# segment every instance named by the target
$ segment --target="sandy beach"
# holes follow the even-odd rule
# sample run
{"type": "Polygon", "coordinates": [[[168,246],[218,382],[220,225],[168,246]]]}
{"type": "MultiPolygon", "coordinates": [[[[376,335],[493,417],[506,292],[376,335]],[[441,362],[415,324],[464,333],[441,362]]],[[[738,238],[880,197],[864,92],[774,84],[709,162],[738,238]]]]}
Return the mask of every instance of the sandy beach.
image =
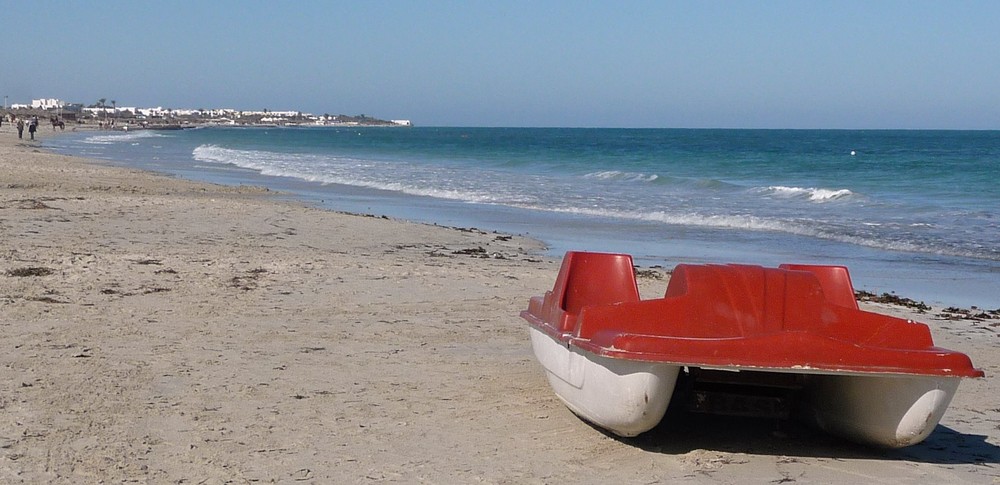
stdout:
{"type": "MultiPolygon", "coordinates": [[[[0,482],[7,483],[735,483],[1000,483],[999,320],[943,319],[939,309],[919,314],[899,306],[864,304],[862,308],[928,323],[938,345],[966,353],[988,377],[964,381],[938,429],[922,444],[894,451],[867,449],[793,423],[671,414],[659,429],[632,439],[615,438],[582,422],[557,401],[531,352],[526,325],[518,316],[530,297],[551,289],[560,261],[541,256],[541,243],[514,235],[417,224],[382,217],[331,212],[308,207],[261,188],[208,185],[46,153],[37,142],[19,141],[7,122],[0,129],[0,338],[4,346],[0,381],[0,482]]],[[[645,296],[661,296],[667,281],[648,276],[639,280],[645,296]]],[[[37,136],[53,136],[46,126],[37,136]]]]}

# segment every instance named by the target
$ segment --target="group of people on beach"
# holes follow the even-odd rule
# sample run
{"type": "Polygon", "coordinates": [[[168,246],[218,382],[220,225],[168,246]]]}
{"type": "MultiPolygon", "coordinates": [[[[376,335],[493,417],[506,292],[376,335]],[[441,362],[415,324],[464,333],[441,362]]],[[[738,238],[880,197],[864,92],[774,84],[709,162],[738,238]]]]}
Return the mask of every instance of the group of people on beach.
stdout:
{"type": "Polygon", "coordinates": [[[27,126],[31,140],[35,140],[35,133],[37,130],[39,122],[37,116],[32,116],[26,123],[24,117],[19,118],[12,114],[9,115],[10,122],[16,125],[18,136],[19,139],[23,139],[23,133],[25,126],[27,126]]]}

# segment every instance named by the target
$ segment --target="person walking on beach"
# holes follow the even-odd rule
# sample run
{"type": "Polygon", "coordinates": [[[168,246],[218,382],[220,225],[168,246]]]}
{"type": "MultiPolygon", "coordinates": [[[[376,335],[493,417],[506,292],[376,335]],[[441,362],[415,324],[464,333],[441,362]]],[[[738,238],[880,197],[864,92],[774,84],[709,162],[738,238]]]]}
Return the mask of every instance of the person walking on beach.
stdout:
{"type": "Polygon", "coordinates": [[[16,122],[16,125],[19,139],[23,139],[24,122],[23,118],[18,118],[16,122]]]}
{"type": "Polygon", "coordinates": [[[32,118],[29,124],[28,128],[31,140],[34,140],[35,133],[37,129],[38,123],[37,117],[32,117],[32,118]]]}

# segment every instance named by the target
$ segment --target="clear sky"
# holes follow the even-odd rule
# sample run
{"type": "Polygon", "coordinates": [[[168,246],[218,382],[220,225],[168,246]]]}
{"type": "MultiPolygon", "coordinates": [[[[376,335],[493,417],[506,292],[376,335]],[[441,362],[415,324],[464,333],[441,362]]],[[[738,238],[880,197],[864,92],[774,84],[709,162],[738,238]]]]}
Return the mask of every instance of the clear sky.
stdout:
{"type": "Polygon", "coordinates": [[[570,1],[520,0],[398,1],[80,1],[0,0],[0,92],[13,104],[44,97],[91,104],[104,97],[120,106],[294,110],[320,114],[362,114],[387,119],[406,118],[421,126],[503,126],[1000,129],[1000,2],[994,1],[570,1]]]}

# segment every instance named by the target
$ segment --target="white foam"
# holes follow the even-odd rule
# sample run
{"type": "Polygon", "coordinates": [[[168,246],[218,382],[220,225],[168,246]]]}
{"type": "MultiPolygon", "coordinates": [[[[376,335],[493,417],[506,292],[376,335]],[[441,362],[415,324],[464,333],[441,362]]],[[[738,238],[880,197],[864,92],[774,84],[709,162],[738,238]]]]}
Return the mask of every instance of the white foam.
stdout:
{"type": "Polygon", "coordinates": [[[105,145],[131,141],[148,138],[155,138],[168,136],[157,132],[146,130],[125,132],[90,136],[82,140],[83,143],[105,145]]]}
{"type": "MultiPolygon", "coordinates": [[[[302,180],[324,184],[337,184],[368,188],[443,199],[477,203],[496,203],[502,198],[499,194],[462,188],[457,188],[422,186],[414,182],[386,181],[382,174],[391,173],[393,167],[385,166],[375,161],[333,157],[275,153],[273,152],[229,149],[213,145],[201,145],[193,151],[194,160],[227,164],[258,171],[264,175],[297,178],[302,180]]],[[[433,178],[436,183],[446,183],[447,179],[426,174],[426,178],[433,178]]]]}
{"type": "Polygon", "coordinates": [[[854,193],[848,189],[831,190],[829,189],[812,189],[812,190],[809,196],[809,200],[814,201],[821,202],[829,200],[835,200],[852,196],[854,193]]]}
{"type": "MultiPolygon", "coordinates": [[[[536,210],[609,218],[652,222],[683,226],[727,230],[725,229],[761,232],[774,232],[840,242],[860,246],[899,252],[914,252],[963,257],[984,258],[983,253],[955,248],[945,248],[930,244],[924,244],[903,240],[889,240],[873,235],[851,234],[831,229],[826,225],[812,225],[807,221],[794,221],[748,215],[720,215],[692,213],[670,213],[662,211],[642,212],[635,212],[593,208],[571,207],[552,207],[533,205],[519,205],[519,207],[536,210]]],[[[987,259],[997,259],[988,255],[987,259]]]]}
{"type": "Polygon", "coordinates": [[[618,180],[632,182],[651,182],[656,180],[660,177],[655,174],[650,174],[610,170],[612,171],[602,171],[589,173],[584,175],[584,178],[604,180],[618,180]]]}
{"type": "Polygon", "coordinates": [[[766,195],[789,198],[803,198],[813,202],[820,203],[852,197],[856,194],[848,189],[803,188],[799,187],[775,186],[770,186],[758,190],[766,195]]]}
{"type": "Polygon", "coordinates": [[[669,213],[664,211],[636,212],[604,209],[600,208],[523,206],[531,209],[603,217],[646,221],[677,225],[726,229],[733,229],[781,232],[804,235],[815,236],[817,232],[803,227],[797,227],[781,220],[747,215],[710,215],[694,213],[669,213]]]}

